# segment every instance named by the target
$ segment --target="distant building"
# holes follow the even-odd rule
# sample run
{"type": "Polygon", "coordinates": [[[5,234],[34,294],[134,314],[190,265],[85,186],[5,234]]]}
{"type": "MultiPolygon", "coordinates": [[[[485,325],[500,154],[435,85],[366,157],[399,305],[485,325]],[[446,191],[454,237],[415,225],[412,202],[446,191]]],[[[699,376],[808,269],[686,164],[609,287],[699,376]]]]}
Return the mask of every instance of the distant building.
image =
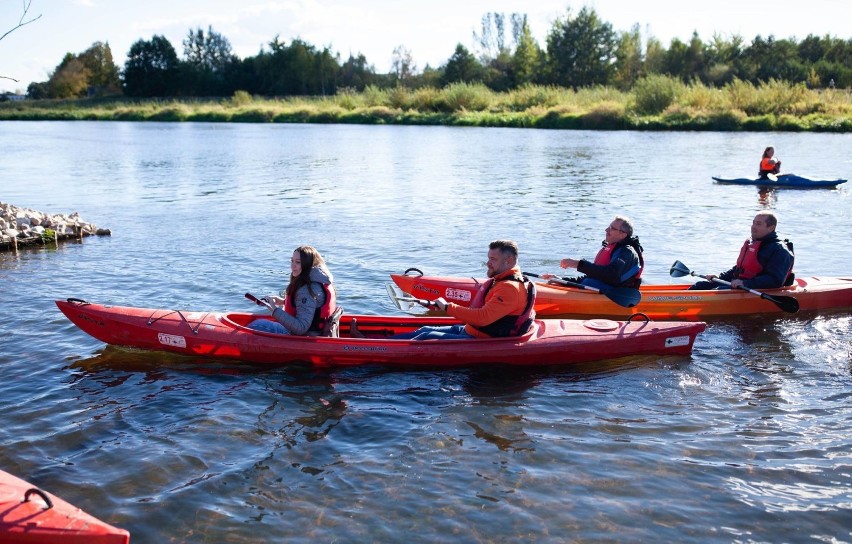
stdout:
{"type": "Polygon", "coordinates": [[[26,99],[26,95],[20,94],[16,94],[8,92],[0,94],[0,101],[21,101],[26,99]]]}

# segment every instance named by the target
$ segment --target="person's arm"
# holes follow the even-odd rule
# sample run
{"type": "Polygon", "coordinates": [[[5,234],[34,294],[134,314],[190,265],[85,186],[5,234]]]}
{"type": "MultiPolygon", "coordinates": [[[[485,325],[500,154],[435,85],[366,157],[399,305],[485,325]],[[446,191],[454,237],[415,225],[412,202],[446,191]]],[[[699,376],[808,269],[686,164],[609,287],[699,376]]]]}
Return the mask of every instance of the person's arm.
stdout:
{"type": "Polygon", "coordinates": [[[295,299],[296,307],[296,317],[289,314],[281,308],[277,308],[273,311],[272,315],[275,320],[280,323],[293,335],[303,335],[307,334],[313,321],[317,308],[324,304],[325,300],[325,294],[321,287],[317,284],[313,284],[311,287],[315,296],[311,296],[307,286],[301,287],[296,293],[295,299]]]}
{"type": "Polygon", "coordinates": [[[617,256],[607,265],[595,265],[594,263],[584,260],[580,260],[576,269],[590,278],[598,280],[612,286],[617,286],[623,283],[622,276],[630,269],[638,264],[638,257],[633,249],[627,245],[620,250],[617,256]]]}
{"type": "Polygon", "coordinates": [[[514,282],[499,282],[492,289],[483,307],[479,308],[472,308],[460,306],[451,302],[446,304],[446,313],[451,316],[476,327],[481,327],[493,323],[501,318],[511,314],[514,309],[518,307],[521,291],[516,287],[524,285],[514,282]]]}
{"type": "Polygon", "coordinates": [[[717,275],[710,275],[706,276],[710,279],[714,277],[718,277],[720,279],[724,281],[728,281],[729,282],[733,280],[738,268],[739,267],[735,266],[717,275]]]}
{"type": "Polygon", "coordinates": [[[759,275],[747,280],[743,280],[743,284],[746,288],[757,289],[769,289],[782,287],[793,262],[793,256],[778,243],[772,245],[766,255],[766,261],[762,263],[763,269],[759,275]]]}

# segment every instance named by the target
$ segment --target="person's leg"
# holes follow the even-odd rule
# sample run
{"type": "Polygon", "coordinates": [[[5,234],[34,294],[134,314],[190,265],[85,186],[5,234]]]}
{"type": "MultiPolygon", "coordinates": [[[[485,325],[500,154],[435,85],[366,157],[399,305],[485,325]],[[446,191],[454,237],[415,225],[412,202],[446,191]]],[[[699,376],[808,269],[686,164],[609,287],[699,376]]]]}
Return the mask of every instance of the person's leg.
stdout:
{"type": "Polygon", "coordinates": [[[690,286],[688,290],[723,290],[730,289],[730,287],[726,285],[719,284],[711,281],[700,281],[690,286]]]}
{"type": "Polygon", "coordinates": [[[280,334],[289,334],[286,328],[281,324],[276,321],[265,319],[257,319],[246,326],[253,330],[264,332],[280,334]]]}
{"type": "Polygon", "coordinates": [[[413,337],[414,340],[419,340],[438,339],[445,340],[468,339],[474,338],[465,332],[464,325],[452,325],[454,326],[432,327],[428,327],[429,330],[423,331],[413,337]]]}

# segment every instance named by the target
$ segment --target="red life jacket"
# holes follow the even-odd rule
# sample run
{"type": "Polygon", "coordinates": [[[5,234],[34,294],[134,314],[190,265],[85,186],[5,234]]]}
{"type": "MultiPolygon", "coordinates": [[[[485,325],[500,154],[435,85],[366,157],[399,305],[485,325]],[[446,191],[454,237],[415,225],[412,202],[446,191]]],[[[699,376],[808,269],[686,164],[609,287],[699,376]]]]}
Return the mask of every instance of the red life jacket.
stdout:
{"type": "MultiPolygon", "coordinates": [[[[615,253],[621,248],[628,244],[623,243],[619,244],[613,243],[605,246],[598,252],[594,260],[594,265],[604,266],[609,265],[615,253]]],[[[622,284],[629,279],[640,280],[644,267],[644,260],[641,251],[636,250],[639,260],[639,267],[635,266],[628,270],[620,280],[622,284]]]]}
{"type": "MultiPolygon", "coordinates": [[[[758,259],[758,255],[762,240],[753,241],[747,238],[742,247],[737,261],[735,278],[745,280],[754,278],[763,271],[763,267],[758,259]]],[[[783,285],[790,285],[792,282],[791,276],[792,268],[792,263],[790,268],[787,272],[783,285]]],[[[792,244],[785,240],[787,244],[788,249],[792,254],[792,244]]]]}
{"type": "Polygon", "coordinates": [[[487,293],[492,288],[496,281],[515,281],[527,284],[527,300],[522,313],[517,315],[507,315],[488,325],[476,328],[492,337],[522,336],[528,332],[535,318],[534,304],[536,295],[535,283],[522,276],[514,275],[498,280],[491,278],[484,282],[471,303],[470,308],[483,308],[487,293]]]}
{"type": "Polygon", "coordinates": [[[756,241],[746,240],[741,249],[740,254],[737,260],[737,272],[736,277],[739,279],[751,279],[762,273],[763,267],[757,258],[758,252],[761,244],[760,240],[756,241]]]}
{"type": "MultiPolygon", "coordinates": [[[[323,284],[316,282],[311,283],[320,285],[325,293],[326,297],[325,303],[316,310],[308,331],[322,331],[326,321],[336,308],[336,291],[333,285],[327,284],[323,284]]],[[[298,316],[295,301],[295,291],[286,297],[284,308],[285,312],[294,317],[298,316]]],[[[309,283],[309,293],[312,291],[309,283]]]]}

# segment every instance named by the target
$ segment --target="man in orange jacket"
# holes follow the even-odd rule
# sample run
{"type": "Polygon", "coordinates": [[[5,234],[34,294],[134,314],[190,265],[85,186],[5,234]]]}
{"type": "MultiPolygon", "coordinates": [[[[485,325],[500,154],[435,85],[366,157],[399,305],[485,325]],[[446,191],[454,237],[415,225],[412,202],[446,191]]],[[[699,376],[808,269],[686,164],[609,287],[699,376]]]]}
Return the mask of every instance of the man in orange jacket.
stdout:
{"type": "Polygon", "coordinates": [[[498,240],[489,245],[487,268],[489,280],[485,282],[469,307],[463,307],[440,298],[431,302],[436,307],[466,324],[440,327],[423,327],[410,333],[396,335],[392,338],[405,338],[418,340],[435,339],[463,339],[514,336],[522,335],[527,332],[534,318],[534,291],[529,281],[524,278],[518,265],[518,246],[514,241],[498,240]]]}

